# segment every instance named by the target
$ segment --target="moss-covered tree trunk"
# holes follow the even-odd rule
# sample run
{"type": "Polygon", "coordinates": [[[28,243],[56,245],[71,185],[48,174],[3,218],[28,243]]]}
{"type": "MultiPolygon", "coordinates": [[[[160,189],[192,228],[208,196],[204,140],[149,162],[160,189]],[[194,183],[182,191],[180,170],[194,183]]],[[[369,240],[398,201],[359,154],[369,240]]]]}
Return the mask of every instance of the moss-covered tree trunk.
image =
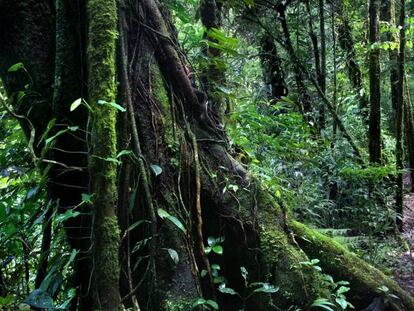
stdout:
{"type": "Polygon", "coordinates": [[[118,254],[120,241],[120,234],[115,210],[117,189],[117,175],[116,154],[117,146],[116,119],[117,111],[113,106],[116,99],[116,87],[115,80],[116,76],[115,51],[118,25],[117,20],[118,13],[116,0],[89,0],[87,5],[88,21],[89,22],[87,59],[88,63],[88,80],[89,104],[91,108],[91,133],[89,169],[90,175],[90,182],[93,210],[93,235],[92,239],[93,251],[93,283],[92,287],[93,291],[94,309],[101,310],[117,310],[120,306],[119,280],[120,270],[118,254]]]}
{"type": "MultiPolygon", "coordinates": [[[[350,281],[351,292],[347,297],[359,311],[371,303],[374,298],[385,298],[379,287],[384,285],[400,299],[390,299],[388,310],[414,311],[414,301],[390,279],[328,238],[292,220],[272,195],[238,163],[224,141],[217,138],[216,128],[205,115],[205,103],[189,77],[174,40],[170,39],[168,14],[161,14],[158,4],[155,0],[143,0],[127,7],[124,30],[129,79],[121,79],[122,89],[129,88],[132,110],[131,116],[118,118],[119,123],[115,126],[116,110],[109,104],[115,100],[115,72],[116,2],[112,0],[89,0],[88,5],[88,97],[88,103],[91,108],[91,138],[88,151],[94,218],[93,227],[92,286],[94,295],[87,298],[94,303],[94,308],[74,304],[73,310],[116,310],[121,302],[127,307],[134,307],[131,297],[135,295],[142,310],[190,310],[193,303],[200,297],[213,298],[219,305],[221,310],[288,310],[291,306],[307,310],[316,298],[332,299],[329,286],[321,273],[309,265],[310,259],[319,259],[322,271],[333,276],[336,281],[350,281]],[[113,164],[116,156],[116,137],[125,126],[125,121],[130,126],[135,122],[148,180],[144,181],[140,163],[133,156],[128,160],[132,167],[128,178],[122,178],[123,183],[116,182],[117,167],[113,164]],[[202,282],[206,254],[212,267],[220,266],[219,275],[225,279],[227,286],[246,298],[250,293],[244,282],[242,266],[248,273],[248,282],[266,282],[281,288],[275,293],[255,293],[247,299],[219,292],[211,293],[211,289],[202,282]],[[129,257],[131,272],[126,276],[130,285],[118,290],[120,267],[118,259],[119,233],[115,212],[116,193],[123,193],[121,206],[132,227],[123,226],[122,241],[133,249],[129,257]],[[210,237],[225,237],[216,253],[203,254],[199,247],[202,241],[206,246],[213,241],[210,237]],[[145,182],[149,188],[152,208],[143,192],[145,182]],[[159,217],[153,220],[153,208],[157,209],[159,217]]],[[[133,150],[131,140],[127,139],[121,143],[124,148],[133,150]]],[[[128,99],[121,95],[118,103],[122,105],[128,99]]],[[[61,196],[76,193],[68,189],[61,196]]],[[[85,223],[72,224],[81,228],[85,223]]],[[[117,160],[127,161],[124,156],[117,160]]]]}

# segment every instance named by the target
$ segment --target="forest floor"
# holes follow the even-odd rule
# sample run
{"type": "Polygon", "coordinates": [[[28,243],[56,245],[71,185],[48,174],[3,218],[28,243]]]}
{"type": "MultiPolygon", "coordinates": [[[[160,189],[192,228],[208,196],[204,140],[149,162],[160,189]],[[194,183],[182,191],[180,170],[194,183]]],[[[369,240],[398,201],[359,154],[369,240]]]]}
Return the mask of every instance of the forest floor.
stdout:
{"type": "MultiPolygon", "coordinates": [[[[403,232],[404,239],[407,241],[408,250],[401,254],[399,268],[395,272],[395,278],[399,285],[409,292],[414,295],[414,193],[408,192],[405,195],[405,207],[404,211],[403,232]]],[[[405,183],[408,187],[410,185],[409,177],[405,179],[405,183]]]]}

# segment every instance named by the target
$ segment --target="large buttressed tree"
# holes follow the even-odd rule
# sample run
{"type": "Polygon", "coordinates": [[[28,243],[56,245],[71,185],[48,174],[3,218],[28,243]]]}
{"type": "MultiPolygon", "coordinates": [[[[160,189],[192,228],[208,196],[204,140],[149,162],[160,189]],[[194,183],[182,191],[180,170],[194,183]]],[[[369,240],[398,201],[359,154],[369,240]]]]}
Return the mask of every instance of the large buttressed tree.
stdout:
{"type": "MultiPolygon", "coordinates": [[[[21,123],[33,143],[35,157],[48,176],[48,196],[58,205],[61,212],[75,208],[82,214],[66,221],[66,234],[70,247],[79,251],[74,266],[73,286],[77,288],[77,298],[72,301],[71,310],[117,310],[123,306],[143,310],[187,310],[203,296],[213,309],[216,301],[221,310],[287,310],[293,306],[307,310],[317,298],[331,299],[331,284],[308,262],[319,258],[322,271],[337,280],[350,282],[349,300],[359,311],[378,298],[388,301],[388,310],[414,310],[414,300],[390,279],[330,239],[291,219],[280,202],[262,187],[235,158],[219,120],[222,109],[217,108],[214,96],[207,94],[214,82],[210,80],[210,87],[200,88],[188,69],[167,7],[155,0],[126,1],[104,0],[73,1],[57,0],[0,0],[0,73],[15,111],[22,116],[21,123]],[[44,146],[42,136],[47,128],[56,137],[53,144],[44,146]],[[245,280],[247,270],[248,284],[263,282],[253,295],[245,280]],[[396,298],[383,296],[380,286],[386,286],[396,298]],[[217,289],[216,281],[225,280],[227,289],[217,289]],[[7,70],[16,63],[22,63],[21,70],[7,70]],[[210,245],[216,246],[215,251],[207,252],[210,245]],[[27,96],[17,96],[25,88],[27,96]]],[[[218,78],[223,84],[223,76],[210,68],[203,80],[218,78]]],[[[223,1],[208,0],[203,6],[222,9],[223,1]]],[[[206,57],[214,57],[214,50],[210,50],[206,57]]],[[[212,18],[219,16],[219,12],[212,12],[212,18]]],[[[221,25],[214,20],[214,27],[221,25]]]]}

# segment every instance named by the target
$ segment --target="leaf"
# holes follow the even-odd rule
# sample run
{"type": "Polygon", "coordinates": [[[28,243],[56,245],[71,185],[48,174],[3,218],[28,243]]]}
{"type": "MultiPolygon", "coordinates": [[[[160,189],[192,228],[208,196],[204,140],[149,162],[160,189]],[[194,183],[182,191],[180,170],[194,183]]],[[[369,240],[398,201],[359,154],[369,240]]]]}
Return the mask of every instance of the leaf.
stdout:
{"type": "Polygon", "coordinates": [[[143,223],[144,223],[149,221],[144,220],[140,220],[136,222],[130,226],[126,229],[125,233],[129,232],[133,230],[139,226],[143,223]]]}
{"type": "Polygon", "coordinates": [[[0,295],[0,307],[9,305],[10,304],[14,301],[14,297],[12,295],[8,295],[10,296],[2,297],[0,295]]]}
{"type": "Polygon", "coordinates": [[[8,187],[9,183],[9,177],[0,177],[0,190],[2,189],[6,189],[8,187]]]}
{"type": "Polygon", "coordinates": [[[316,299],[312,304],[311,307],[315,307],[330,311],[335,311],[332,307],[336,306],[332,303],[328,301],[330,300],[323,298],[318,298],[320,299],[316,299]]]}
{"type": "Polygon", "coordinates": [[[116,158],[119,158],[125,155],[131,155],[134,153],[130,150],[124,150],[120,151],[117,155],[116,158]]]}
{"type": "Polygon", "coordinates": [[[126,112],[126,109],[120,105],[114,102],[110,102],[109,105],[113,107],[122,112],[126,112]]]}
{"type": "Polygon", "coordinates": [[[168,248],[167,250],[171,258],[174,262],[176,264],[180,263],[179,262],[179,256],[177,252],[173,249],[168,248]]]}
{"type": "Polygon", "coordinates": [[[70,110],[71,112],[78,108],[82,103],[83,99],[81,98],[79,98],[73,102],[70,107],[70,110]]]}
{"type": "Polygon", "coordinates": [[[202,305],[203,305],[207,302],[206,301],[204,298],[198,298],[192,305],[192,309],[194,309],[199,306],[202,305]]]}
{"type": "Polygon", "coordinates": [[[216,239],[214,237],[210,236],[209,238],[208,236],[207,242],[209,246],[214,246],[216,243],[216,239]]]}
{"type": "Polygon", "coordinates": [[[152,171],[154,172],[155,176],[159,176],[163,171],[161,167],[157,165],[154,165],[154,164],[150,166],[152,171]]]}
{"type": "Polygon", "coordinates": [[[70,209],[65,212],[66,213],[60,214],[56,217],[56,221],[61,222],[63,222],[71,218],[74,218],[80,215],[80,212],[76,211],[72,210],[74,209],[70,209]]]}
{"type": "Polygon", "coordinates": [[[347,303],[346,299],[339,297],[340,298],[336,298],[335,300],[338,305],[344,310],[346,310],[346,309],[348,305],[348,301],[347,303]]]}
{"type": "Polygon", "coordinates": [[[8,70],[9,73],[13,72],[17,72],[18,71],[25,68],[23,63],[19,62],[20,63],[17,63],[11,66],[8,70]]]}
{"type": "Polygon", "coordinates": [[[247,281],[248,272],[246,268],[244,267],[240,267],[241,274],[245,281],[247,281]]]}
{"type": "Polygon", "coordinates": [[[176,217],[171,215],[166,211],[164,209],[158,208],[160,209],[157,209],[158,216],[162,219],[167,219],[171,222],[182,231],[184,232],[182,233],[186,233],[186,230],[184,226],[181,222],[181,221],[176,218],[176,217]]]}
{"type": "Polygon", "coordinates": [[[75,249],[73,250],[72,251],[69,257],[69,258],[64,267],[64,271],[68,271],[67,270],[69,267],[74,261],[79,251],[75,249]]]}
{"type": "Polygon", "coordinates": [[[213,264],[212,263],[211,268],[215,270],[219,270],[222,268],[217,264],[213,264]]]}
{"type": "Polygon", "coordinates": [[[218,290],[222,293],[232,295],[237,295],[237,292],[231,288],[227,288],[223,283],[221,286],[219,286],[218,290]]]}
{"type": "Polygon", "coordinates": [[[60,310],[65,310],[69,309],[70,304],[73,299],[76,295],[76,289],[72,288],[67,292],[67,296],[65,301],[56,308],[60,310]]]}
{"type": "Polygon", "coordinates": [[[157,211],[159,217],[162,219],[168,218],[171,215],[168,212],[161,208],[160,207],[157,211]]]}
{"type": "Polygon", "coordinates": [[[272,285],[267,283],[263,283],[262,287],[258,288],[253,291],[255,293],[261,292],[266,293],[275,293],[279,291],[279,288],[276,287],[272,285]]]}
{"type": "Polygon", "coordinates": [[[174,224],[184,233],[186,233],[186,230],[183,224],[174,216],[170,216],[169,218],[168,216],[168,220],[172,222],[174,224]]]}
{"type": "Polygon", "coordinates": [[[350,289],[349,287],[341,286],[336,292],[336,293],[338,296],[343,294],[349,291],[350,289]]]}
{"type": "Polygon", "coordinates": [[[211,300],[207,300],[205,304],[211,307],[215,310],[219,310],[219,306],[218,305],[215,301],[211,300]]]}
{"type": "Polygon", "coordinates": [[[94,155],[92,156],[95,158],[97,158],[104,161],[113,163],[119,165],[123,163],[115,158],[111,158],[111,157],[106,158],[94,155]]]}
{"type": "Polygon", "coordinates": [[[221,245],[217,245],[212,248],[213,252],[215,252],[217,254],[222,255],[223,253],[223,247],[221,245]]]}
{"type": "Polygon", "coordinates": [[[200,275],[203,279],[208,273],[208,271],[204,269],[203,269],[200,274],[200,275]]]}
{"type": "Polygon", "coordinates": [[[93,203],[92,202],[92,198],[94,196],[89,194],[84,193],[81,194],[82,203],[89,204],[93,203]]]}
{"type": "Polygon", "coordinates": [[[35,289],[24,301],[24,303],[36,308],[47,309],[54,309],[54,306],[52,297],[45,291],[41,289],[35,289]]]}
{"type": "Polygon", "coordinates": [[[26,195],[26,199],[29,200],[32,198],[38,193],[39,187],[34,187],[32,188],[28,191],[26,195]]]}
{"type": "Polygon", "coordinates": [[[122,112],[125,112],[126,110],[125,108],[118,104],[114,102],[108,102],[104,100],[99,100],[98,99],[97,104],[102,105],[109,105],[122,112]]]}

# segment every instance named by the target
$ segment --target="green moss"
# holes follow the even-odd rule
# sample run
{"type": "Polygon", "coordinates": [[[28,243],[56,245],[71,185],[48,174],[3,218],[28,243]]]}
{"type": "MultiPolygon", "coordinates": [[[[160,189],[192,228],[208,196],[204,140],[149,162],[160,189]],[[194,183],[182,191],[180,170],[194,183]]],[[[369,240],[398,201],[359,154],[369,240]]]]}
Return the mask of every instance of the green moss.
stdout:
{"type": "Polygon", "coordinates": [[[261,226],[260,235],[260,241],[261,249],[268,266],[272,268],[270,272],[274,280],[274,284],[280,288],[278,295],[281,296],[276,299],[277,305],[287,307],[293,304],[304,307],[309,305],[313,300],[320,296],[323,297],[327,296],[327,291],[321,277],[321,275],[311,268],[301,265],[301,263],[309,260],[302,251],[290,243],[285,232],[276,226],[271,226],[261,226]]]}
{"type": "Polygon", "coordinates": [[[95,302],[95,305],[99,305],[103,310],[107,310],[103,306],[112,306],[112,308],[118,307],[119,301],[117,302],[118,297],[114,296],[113,292],[114,292],[113,284],[117,284],[119,281],[120,269],[118,264],[114,265],[114,263],[118,263],[119,251],[119,238],[120,232],[116,218],[112,217],[105,217],[96,222],[94,233],[97,237],[94,250],[94,259],[95,273],[97,285],[99,288],[98,296],[94,298],[99,300],[99,304],[95,302]]]}
{"type": "MultiPolygon", "coordinates": [[[[287,233],[284,229],[284,223],[285,219],[281,209],[278,205],[273,197],[265,190],[259,187],[256,192],[256,198],[252,199],[251,193],[246,193],[239,202],[247,203],[252,200],[251,204],[257,204],[257,208],[260,212],[257,219],[259,228],[260,238],[260,249],[263,259],[263,276],[268,275],[267,279],[261,281],[269,282],[280,288],[273,298],[273,303],[279,307],[288,309],[290,306],[295,305],[304,308],[308,307],[317,297],[328,297],[329,294],[326,285],[321,278],[321,274],[311,268],[301,265],[301,262],[310,261],[306,255],[289,237],[287,233]]],[[[240,212],[245,222],[252,221],[252,217],[247,210],[240,212]]]]}
{"type": "Polygon", "coordinates": [[[380,286],[386,286],[392,294],[396,295],[399,299],[391,299],[393,310],[414,310],[414,300],[392,280],[377,269],[371,266],[343,247],[338,243],[332,239],[311,229],[300,223],[295,221],[290,221],[289,226],[296,235],[296,240],[304,251],[312,258],[316,258],[320,260],[320,265],[325,273],[330,274],[337,281],[344,280],[350,282],[351,290],[349,294],[349,299],[357,308],[362,306],[375,297],[384,295],[379,289],[380,286]]]}
{"type": "Polygon", "coordinates": [[[164,308],[165,311],[187,311],[192,309],[192,305],[195,300],[195,297],[194,299],[190,298],[185,298],[173,300],[175,299],[171,298],[171,300],[167,300],[165,303],[164,308]]]}
{"type": "Polygon", "coordinates": [[[164,139],[166,144],[174,153],[178,152],[179,147],[178,141],[176,137],[174,137],[174,129],[177,137],[181,129],[173,122],[175,122],[171,113],[172,110],[170,101],[164,82],[163,78],[158,66],[155,63],[152,67],[151,77],[152,81],[152,95],[157,102],[161,105],[163,112],[163,118],[162,118],[164,133],[164,139]]]}
{"type": "Polygon", "coordinates": [[[152,82],[153,94],[152,94],[156,100],[160,103],[165,111],[169,111],[169,99],[164,83],[162,76],[159,69],[157,65],[154,65],[152,71],[152,82]]]}
{"type": "Polygon", "coordinates": [[[98,103],[102,101],[109,103],[115,101],[116,96],[115,71],[115,51],[117,31],[117,0],[90,0],[87,7],[89,24],[88,37],[88,73],[89,103],[92,108],[92,133],[91,140],[92,154],[90,158],[90,171],[94,213],[95,218],[94,225],[94,289],[94,308],[101,310],[117,310],[120,306],[119,281],[119,230],[115,210],[117,188],[116,183],[117,167],[115,162],[110,159],[116,158],[116,117],[117,111],[111,105],[98,103]]]}

